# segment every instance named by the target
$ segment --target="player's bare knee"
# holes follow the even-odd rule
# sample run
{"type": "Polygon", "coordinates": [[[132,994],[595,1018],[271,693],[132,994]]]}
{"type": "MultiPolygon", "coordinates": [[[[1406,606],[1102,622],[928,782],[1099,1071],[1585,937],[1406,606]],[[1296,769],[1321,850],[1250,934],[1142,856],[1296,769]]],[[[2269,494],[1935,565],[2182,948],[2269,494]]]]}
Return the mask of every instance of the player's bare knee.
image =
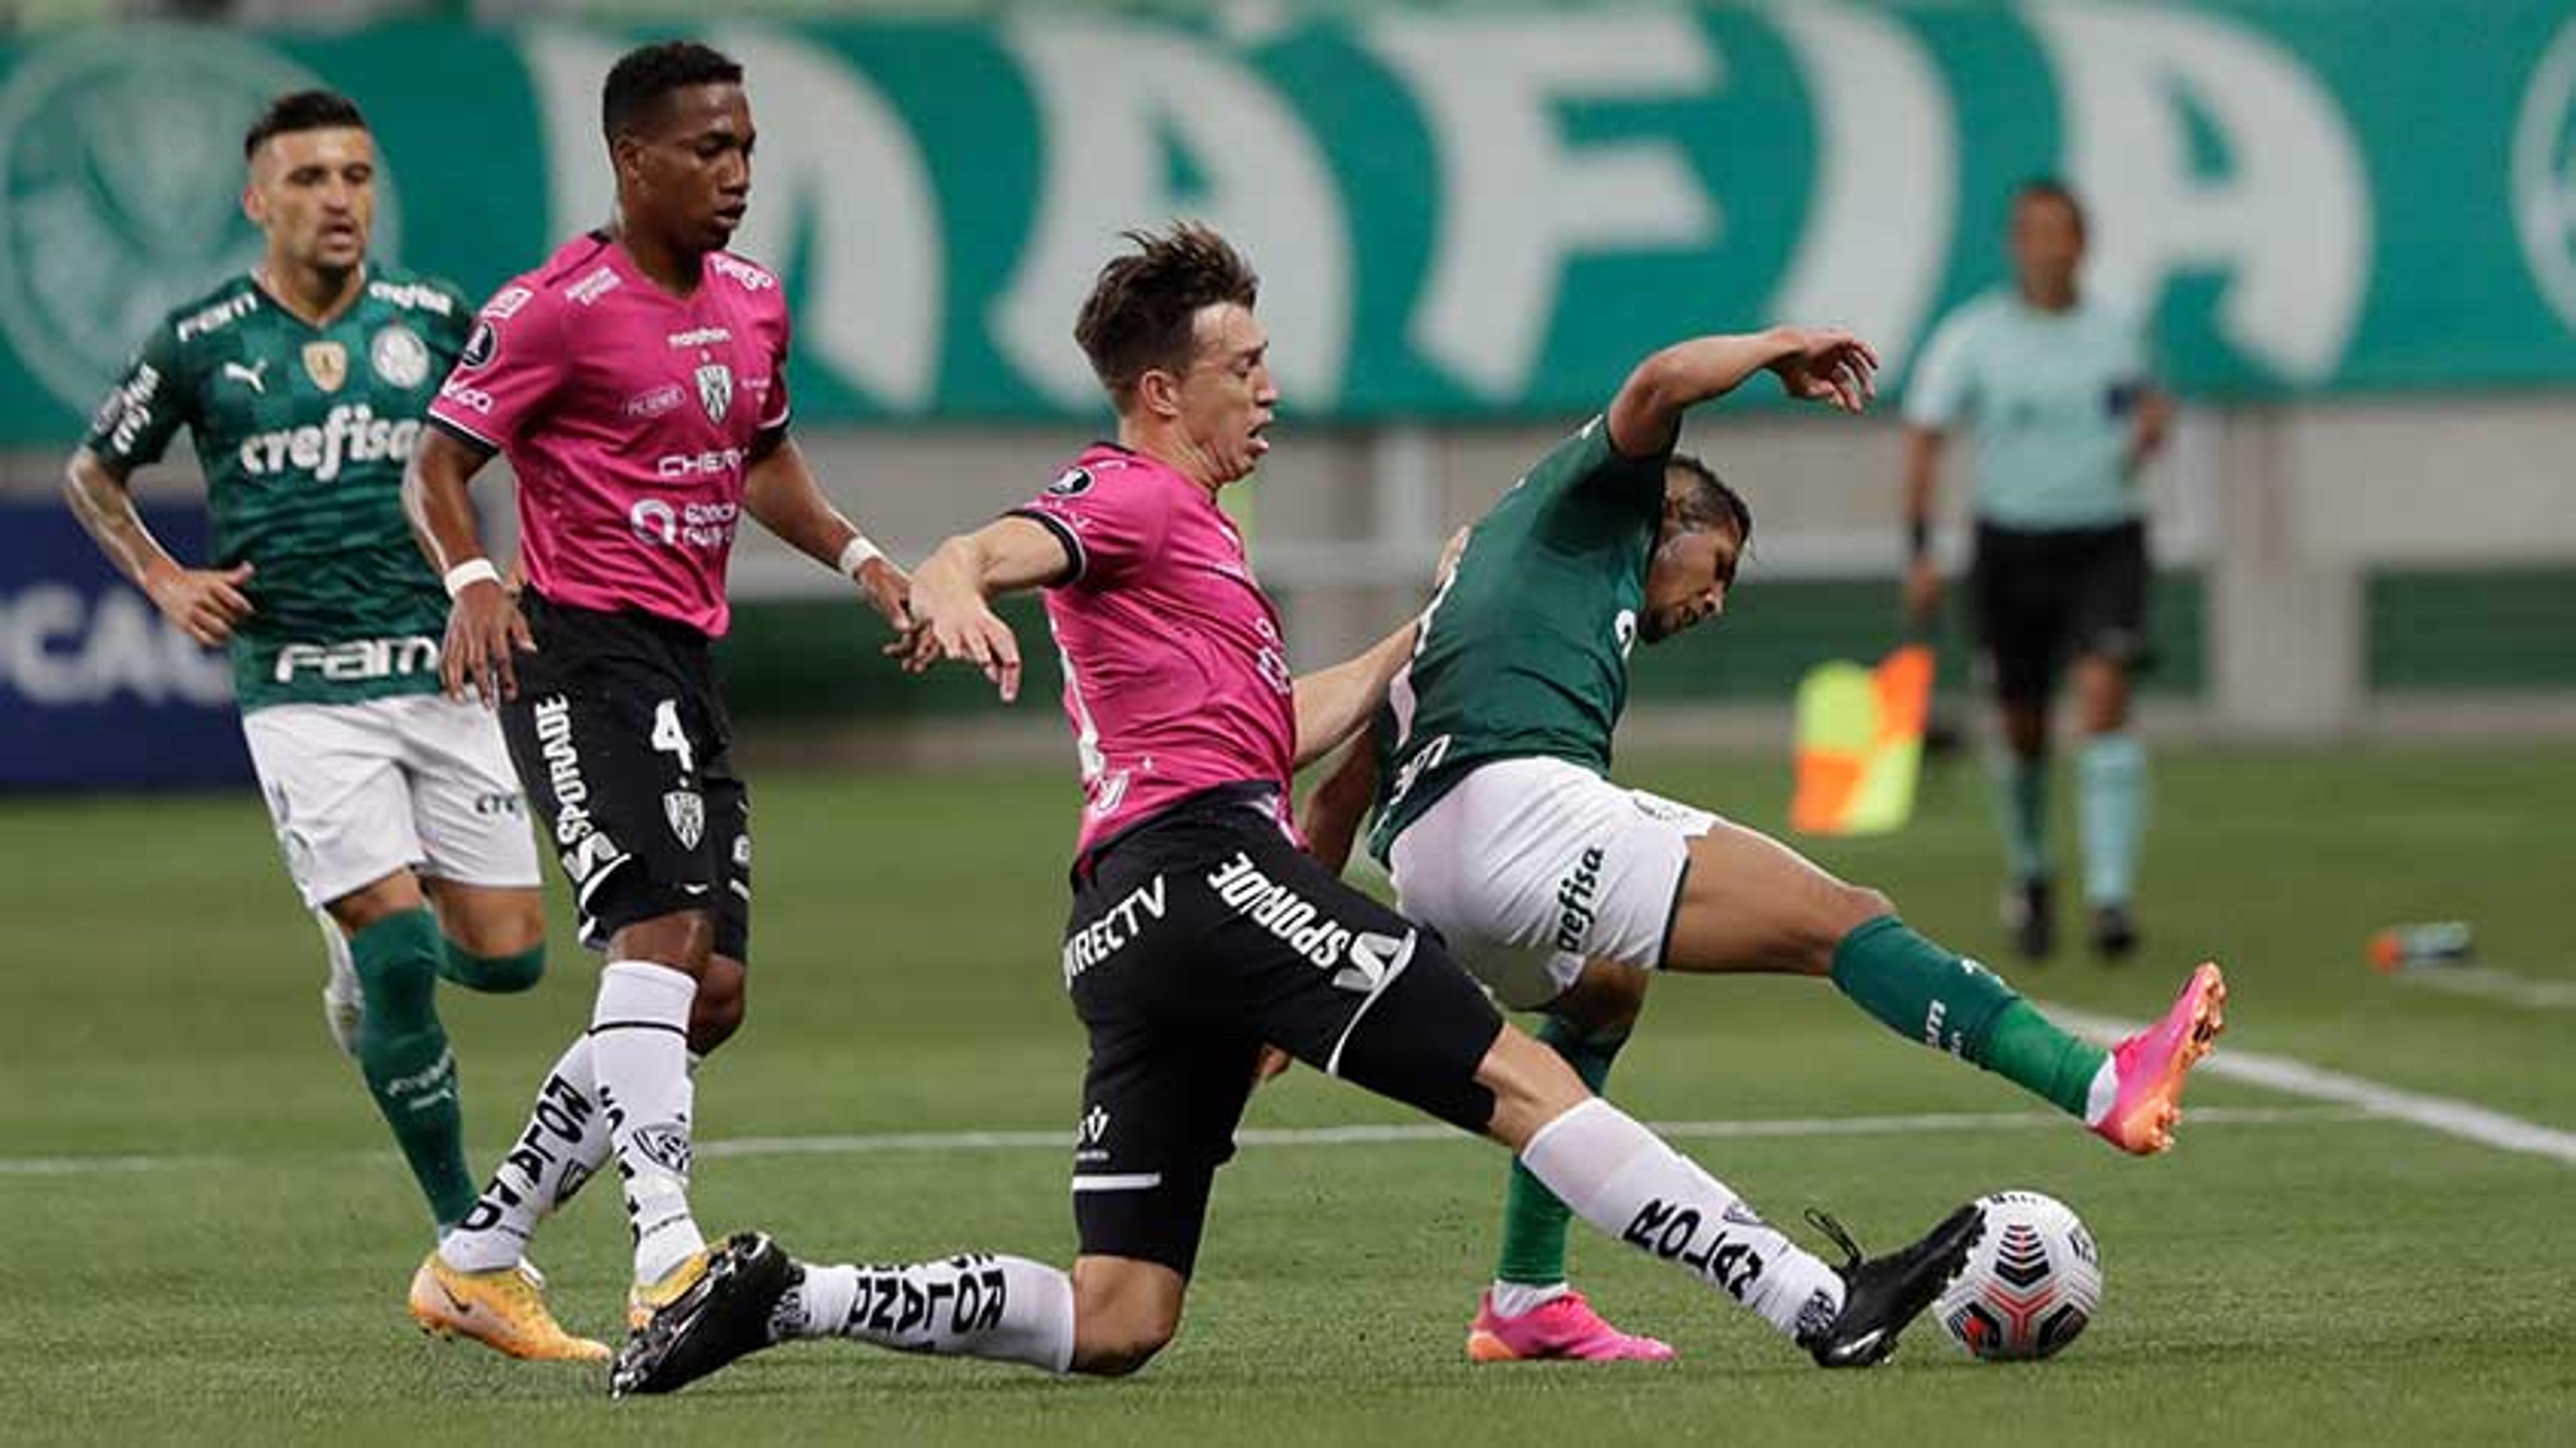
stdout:
{"type": "Polygon", "coordinates": [[[407,869],[385,877],[330,901],[324,908],[345,933],[353,936],[389,916],[422,907],[424,898],[418,881],[407,869]]]}
{"type": "Polygon", "coordinates": [[[1177,1334],[1187,1282],[1177,1274],[1133,1262],[1110,1264],[1090,1258],[1077,1264],[1073,1275],[1075,1296],[1075,1340],[1070,1366],[1073,1371],[1094,1376],[1121,1377],[1142,1369],[1177,1334]]]}
{"type": "Polygon", "coordinates": [[[530,889],[522,898],[482,896],[469,908],[458,908],[448,896],[441,896],[440,921],[443,932],[460,947],[478,957],[492,958],[520,956],[544,944],[545,926],[541,893],[530,889]]]}
{"type": "Polygon", "coordinates": [[[725,957],[715,957],[699,979],[698,990],[692,1004],[689,1032],[689,1050],[700,1056],[708,1055],[729,1040],[739,1029],[745,1017],[747,974],[741,962],[725,957]]]}
{"type": "Polygon", "coordinates": [[[1547,1006],[1547,1012],[1589,1037],[1625,1034],[1634,1027],[1642,1012],[1651,979],[1651,972],[1606,961],[1589,962],[1575,983],[1547,1006]]]}
{"type": "Polygon", "coordinates": [[[1143,1369],[1177,1333],[1177,1320],[1130,1317],[1097,1323],[1077,1319],[1076,1343],[1071,1365],[1073,1371],[1093,1376],[1124,1377],[1143,1369]]]}
{"type": "Polygon", "coordinates": [[[644,961],[663,965],[694,977],[704,977],[713,954],[715,921],[710,911],[685,910],[637,922],[617,931],[611,941],[611,959],[644,961]]]}

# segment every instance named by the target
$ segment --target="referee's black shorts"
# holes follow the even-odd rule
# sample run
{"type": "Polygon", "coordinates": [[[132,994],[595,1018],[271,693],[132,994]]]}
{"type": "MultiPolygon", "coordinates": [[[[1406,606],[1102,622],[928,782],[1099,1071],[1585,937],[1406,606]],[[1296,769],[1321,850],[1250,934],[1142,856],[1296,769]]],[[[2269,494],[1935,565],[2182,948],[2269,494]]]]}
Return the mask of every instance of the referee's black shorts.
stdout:
{"type": "Polygon", "coordinates": [[[1497,1010],[1433,935],[1327,872],[1283,833],[1273,807],[1248,799],[1240,787],[1223,787],[1182,802],[1099,849],[1078,866],[1063,961],[1070,996],[1091,1040],[1071,1188],[1082,1254],[1150,1260],[1187,1276],[1193,1269],[1215,1170],[1230,1158],[1262,1045],[1275,1044],[1311,1066],[1475,1132],[1488,1125],[1495,1101],[1474,1075],[1503,1026],[1497,1010]]]}
{"type": "Polygon", "coordinates": [[[1981,521],[1977,527],[1971,591],[1979,639],[1997,696],[2006,704],[2041,704],[2049,698],[2059,673],[2071,657],[2092,656],[2135,668],[2147,663],[2145,628],[2149,564],[2143,523],[2135,520],[2105,528],[2043,531],[2009,529],[1981,521]]]}

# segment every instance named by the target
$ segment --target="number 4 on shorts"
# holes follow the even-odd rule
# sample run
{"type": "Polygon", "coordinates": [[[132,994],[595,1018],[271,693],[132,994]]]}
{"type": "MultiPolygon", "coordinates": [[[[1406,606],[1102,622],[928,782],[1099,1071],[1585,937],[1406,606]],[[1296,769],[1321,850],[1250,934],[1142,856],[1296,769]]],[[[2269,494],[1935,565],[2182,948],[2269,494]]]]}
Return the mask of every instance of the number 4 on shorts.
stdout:
{"type": "Polygon", "coordinates": [[[692,746],[679,720],[675,699],[663,699],[656,706],[650,742],[655,751],[675,754],[683,775],[693,775],[695,770],[692,746]]]}

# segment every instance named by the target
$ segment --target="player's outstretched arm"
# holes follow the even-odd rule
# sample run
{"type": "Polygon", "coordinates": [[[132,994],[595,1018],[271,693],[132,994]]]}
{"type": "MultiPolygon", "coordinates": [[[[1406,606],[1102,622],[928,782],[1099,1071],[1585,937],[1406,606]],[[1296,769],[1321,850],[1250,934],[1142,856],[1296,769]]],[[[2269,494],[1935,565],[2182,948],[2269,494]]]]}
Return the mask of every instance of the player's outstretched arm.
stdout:
{"type": "Polygon", "coordinates": [[[491,456],[436,426],[424,427],[401,486],[404,507],[417,540],[434,569],[440,573],[453,602],[440,661],[443,686],[451,698],[463,698],[469,685],[489,708],[517,695],[513,653],[535,650],[535,644],[517,604],[487,554],[469,495],[470,480],[491,456]]]}
{"type": "Polygon", "coordinates": [[[65,496],[72,513],[110,561],[149,598],[164,615],[202,646],[215,647],[227,642],[234,626],[254,611],[241,589],[253,574],[247,561],[228,569],[192,569],[178,563],[157,541],[139,515],[126,478],[86,446],[75,451],[66,467],[65,496]]]}
{"type": "Polygon", "coordinates": [[[898,633],[909,634],[913,622],[908,608],[912,582],[908,574],[878,549],[825,495],[793,440],[782,440],[751,464],[745,475],[745,503],[754,518],[773,535],[853,581],[872,605],[898,633]]]}
{"type": "Polygon", "coordinates": [[[1875,374],[1880,362],[1873,348],[1845,330],[1777,327],[1755,334],[1703,336],[1675,344],[1650,355],[1635,368],[1614,399],[1608,415],[1610,442],[1624,456],[1643,458],[1667,452],[1678,438],[1682,416],[1692,407],[1722,397],[1762,370],[1773,371],[1792,398],[1827,403],[1845,412],[1860,413],[1875,395],[1875,374]]]}
{"type": "Polygon", "coordinates": [[[1022,666],[1014,634],[990,608],[992,598],[1053,583],[1070,575],[1075,563],[1065,544],[1047,527],[1022,516],[1004,517],[974,532],[949,537],[926,559],[912,580],[911,607],[914,632],[889,650],[902,655],[907,672],[920,673],[942,659],[974,663],[994,685],[1005,703],[1016,699],[1022,666]]]}
{"type": "Polygon", "coordinates": [[[1299,829],[1313,858],[1336,875],[1346,866],[1360,828],[1374,799],[1377,782],[1377,730],[1385,727],[1383,721],[1362,732],[1346,746],[1330,770],[1309,793],[1299,811],[1299,829]]]}

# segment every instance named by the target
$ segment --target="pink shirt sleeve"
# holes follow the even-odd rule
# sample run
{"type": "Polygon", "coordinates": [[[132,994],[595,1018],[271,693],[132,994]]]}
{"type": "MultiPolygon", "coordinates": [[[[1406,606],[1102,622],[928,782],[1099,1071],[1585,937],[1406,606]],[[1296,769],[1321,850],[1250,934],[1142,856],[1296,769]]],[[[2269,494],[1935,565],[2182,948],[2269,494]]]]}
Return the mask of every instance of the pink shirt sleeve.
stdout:
{"type": "Polygon", "coordinates": [[[560,382],[570,355],[560,342],[561,312],[554,299],[538,292],[523,279],[503,288],[483,307],[453,370],[428,410],[431,421],[497,452],[517,441],[560,382]]]}
{"type": "Polygon", "coordinates": [[[1118,582],[1159,553],[1168,531],[1171,510],[1153,475],[1116,463],[1095,461],[1069,468],[1032,501],[1013,512],[1043,524],[1064,543],[1073,561],[1072,573],[1056,586],[1100,587],[1118,582]]]}
{"type": "Polygon", "coordinates": [[[792,411],[788,378],[789,358],[792,347],[792,323],[782,298],[778,303],[773,325],[775,342],[770,388],[757,426],[763,437],[773,437],[785,433],[792,411]]]}

